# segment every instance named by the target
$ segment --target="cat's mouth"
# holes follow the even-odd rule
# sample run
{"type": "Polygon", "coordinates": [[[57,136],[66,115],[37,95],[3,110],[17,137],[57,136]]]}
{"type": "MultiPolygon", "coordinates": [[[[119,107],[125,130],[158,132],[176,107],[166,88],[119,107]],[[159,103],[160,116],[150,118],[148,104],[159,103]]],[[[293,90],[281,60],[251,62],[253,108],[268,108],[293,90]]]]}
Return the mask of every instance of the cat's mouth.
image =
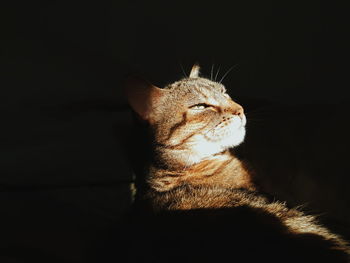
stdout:
{"type": "Polygon", "coordinates": [[[215,137],[220,137],[243,130],[245,130],[245,126],[247,122],[245,115],[241,115],[243,117],[235,116],[228,120],[219,123],[205,133],[204,135],[207,136],[211,137],[212,139],[215,137]]]}
{"type": "Polygon", "coordinates": [[[217,129],[213,129],[206,134],[202,134],[202,136],[198,135],[196,142],[193,146],[192,151],[193,155],[191,156],[196,156],[197,158],[195,161],[193,157],[193,162],[197,162],[204,159],[216,154],[237,146],[243,142],[245,137],[245,122],[243,121],[237,125],[230,125],[217,129]]]}
{"type": "Polygon", "coordinates": [[[218,150],[215,151],[217,154],[217,152],[231,148],[236,146],[243,142],[245,137],[245,131],[246,119],[245,117],[241,118],[237,116],[237,118],[232,118],[232,120],[227,121],[216,126],[203,135],[207,143],[208,148],[210,148],[214,151],[214,148],[218,150]]]}

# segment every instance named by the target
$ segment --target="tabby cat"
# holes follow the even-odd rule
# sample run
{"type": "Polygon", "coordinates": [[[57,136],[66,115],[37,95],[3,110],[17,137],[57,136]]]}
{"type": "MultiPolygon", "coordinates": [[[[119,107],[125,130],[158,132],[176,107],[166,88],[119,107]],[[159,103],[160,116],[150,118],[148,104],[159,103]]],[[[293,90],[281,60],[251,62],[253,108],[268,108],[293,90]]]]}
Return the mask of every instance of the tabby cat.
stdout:
{"type": "Polygon", "coordinates": [[[134,223],[133,242],[141,253],[134,253],[128,260],[156,262],[242,262],[254,262],[258,260],[273,262],[349,262],[349,246],[343,239],[318,223],[314,216],[307,215],[296,208],[290,208],[284,203],[276,201],[260,193],[254,182],[254,178],[244,163],[235,156],[233,148],[243,142],[245,135],[246,118],[242,106],[231,99],[223,84],[199,76],[199,65],[194,65],[189,76],[161,89],[140,78],[129,78],[126,83],[126,94],[130,105],[139,120],[146,128],[142,133],[147,135],[151,153],[143,157],[149,161],[142,169],[144,176],[138,190],[134,215],[130,220],[134,223]]]}

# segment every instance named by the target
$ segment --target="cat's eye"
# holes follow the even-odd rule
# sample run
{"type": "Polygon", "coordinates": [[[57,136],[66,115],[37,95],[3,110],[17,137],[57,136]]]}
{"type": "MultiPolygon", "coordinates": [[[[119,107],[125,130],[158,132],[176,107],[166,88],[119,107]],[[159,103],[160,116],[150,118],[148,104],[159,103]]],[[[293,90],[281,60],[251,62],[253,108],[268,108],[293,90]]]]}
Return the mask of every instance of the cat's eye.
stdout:
{"type": "Polygon", "coordinates": [[[196,104],[189,107],[190,109],[197,110],[202,110],[207,108],[211,106],[210,105],[203,103],[199,103],[201,104],[196,104]]]}

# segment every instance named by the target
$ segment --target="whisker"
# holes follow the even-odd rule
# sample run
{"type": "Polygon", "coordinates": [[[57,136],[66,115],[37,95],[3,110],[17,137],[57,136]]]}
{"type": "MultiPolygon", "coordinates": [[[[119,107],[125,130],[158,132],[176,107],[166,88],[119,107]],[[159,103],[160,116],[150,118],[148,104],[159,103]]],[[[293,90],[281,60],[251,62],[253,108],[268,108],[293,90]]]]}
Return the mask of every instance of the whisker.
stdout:
{"type": "Polygon", "coordinates": [[[219,83],[223,83],[222,82],[224,79],[232,69],[237,67],[239,65],[237,64],[229,68],[229,70],[227,70],[227,71],[220,80],[219,83]]]}
{"type": "Polygon", "coordinates": [[[213,81],[213,72],[215,64],[212,64],[211,69],[211,71],[210,80],[213,81]]]}
{"type": "Polygon", "coordinates": [[[248,125],[251,124],[258,124],[266,122],[266,121],[262,119],[258,120],[260,119],[248,119],[247,121],[248,125]]]}
{"type": "Polygon", "coordinates": [[[181,68],[185,78],[188,78],[187,74],[186,74],[181,62],[179,62],[181,68]]]}
{"type": "Polygon", "coordinates": [[[251,121],[249,120],[256,120],[260,121],[261,120],[265,121],[267,119],[262,117],[264,116],[260,117],[262,116],[258,116],[258,118],[255,117],[257,116],[253,116],[253,117],[249,115],[246,115],[247,119],[247,120],[251,121]]]}
{"type": "Polygon", "coordinates": [[[217,79],[217,77],[220,71],[220,65],[215,76],[215,82],[217,79]]]}
{"type": "Polygon", "coordinates": [[[248,114],[247,118],[247,122],[266,122],[271,121],[270,119],[263,116],[249,116],[248,114]]]}
{"type": "Polygon", "coordinates": [[[266,121],[266,117],[265,119],[263,115],[262,117],[260,116],[257,117],[255,116],[246,115],[247,121],[257,121],[255,120],[260,121],[266,121]]]}
{"type": "Polygon", "coordinates": [[[272,115],[267,112],[253,111],[251,112],[245,112],[245,114],[247,117],[251,117],[254,116],[252,117],[261,116],[259,117],[263,116],[267,116],[272,115]]]}
{"type": "Polygon", "coordinates": [[[277,111],[268,107],[260,107],[252,110],[245,111],[245,114],[248,115],[252,115],[259,114],[261,115],[266,114],[266,115],[270,114],[270,115],[275,113],[277,111]]]}
{"type": "Polygon", "coordinates": [[[246,128],[247,126],[249,130],[249,127],[255,127],[259,128],[264,127],[264,123],[262,122],[247,122],[246,128]]]}

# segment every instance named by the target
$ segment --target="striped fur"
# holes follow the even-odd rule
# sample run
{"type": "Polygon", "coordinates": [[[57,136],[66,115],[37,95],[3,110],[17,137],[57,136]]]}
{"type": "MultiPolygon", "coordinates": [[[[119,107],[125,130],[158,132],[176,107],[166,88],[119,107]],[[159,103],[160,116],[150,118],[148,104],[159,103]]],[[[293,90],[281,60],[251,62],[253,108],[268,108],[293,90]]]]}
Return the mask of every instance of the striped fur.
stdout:
{"type": "Polygon", "coordinates": [[[333,242],[333,248],[347,254],[349,250],[346,242],[340,237],[318,224],[314,216],[308,216],[295,209],[289,209],[285,204],[278,202],[270,202],[258,194],[252,175],[241,161],[233,155],[231,149],[244,141],[246,119],[242,106],[233,101],[222,84],[198,76],[199,67],[195,66],[188,78],[183,79],[160,89],[142,80],[129,80],[127,86],[127,92],[129,103],[137,114],[148,123],[151,131],[154,156],[146,177],[148,192],[142,197],[150,203],[153,210],[186,210],[208,208],[215,209],[244,206],[262,209],[267,213],[275,216],[292,233],[310,233],[319,235],[323,239],[333,242]]]}

